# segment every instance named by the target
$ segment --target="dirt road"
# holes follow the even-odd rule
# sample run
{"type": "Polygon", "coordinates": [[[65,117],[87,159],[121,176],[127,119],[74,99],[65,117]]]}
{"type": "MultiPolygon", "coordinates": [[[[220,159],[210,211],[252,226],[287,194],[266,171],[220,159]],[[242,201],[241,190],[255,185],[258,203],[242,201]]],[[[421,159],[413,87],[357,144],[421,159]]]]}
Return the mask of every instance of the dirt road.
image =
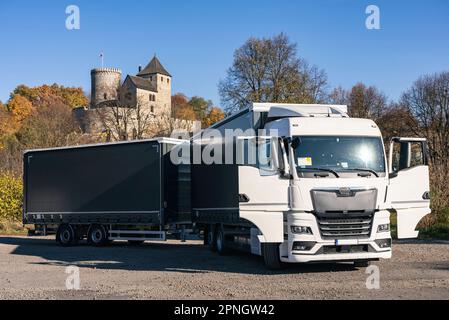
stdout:
{"type": "Polygon", "coordinates": [[[141,246],[131,246],[124,242],[101,248],[94,248],[86,245],[70,248],[61,248],[50,238],[0,237],[0,299],[35,299],[347,299],[351,298],[360,299],[449,299],[449,242],[403,242],[394,244],[393,259],[377,262],[380,272],[380,289],[366,289],[367,275],[364,269],[355,269],[351,264],[309,265],[296,265],[279,272],[266,271],[260,258],[242,253],[235,253],[225,257],[212,253],[198,242],[188,242],[170,241],[166,243],[147,243],[141,246]],[[66,290],[66,266],[78,266],[80,275],[80,290],[66,290]]]}

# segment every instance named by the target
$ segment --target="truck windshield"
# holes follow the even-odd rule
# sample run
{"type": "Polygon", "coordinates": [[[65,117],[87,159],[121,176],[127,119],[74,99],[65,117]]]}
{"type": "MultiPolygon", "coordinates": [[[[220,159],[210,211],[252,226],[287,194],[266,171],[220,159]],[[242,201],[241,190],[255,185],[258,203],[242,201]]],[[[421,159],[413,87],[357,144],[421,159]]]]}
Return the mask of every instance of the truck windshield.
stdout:
{"type": "Polygon", "coordinates": [[[382,138],[376,137],[359,137],[337,136],[299,136],[300,142],[298,146],[295,150],[295,159],[298,171],[320,171],[337,172],[359,172],[371,173],[377,176],[380,173],[385,173],[385,164],[382,138]]]}

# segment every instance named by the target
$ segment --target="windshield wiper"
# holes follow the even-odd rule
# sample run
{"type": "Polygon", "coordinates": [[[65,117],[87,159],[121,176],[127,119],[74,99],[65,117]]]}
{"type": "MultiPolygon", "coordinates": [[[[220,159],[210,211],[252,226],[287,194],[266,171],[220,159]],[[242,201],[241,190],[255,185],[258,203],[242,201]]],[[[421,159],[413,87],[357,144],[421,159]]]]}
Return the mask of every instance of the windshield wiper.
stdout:
{"type": "Polygon", "coordinates": [[[355,171],[368,172],[373,174],[377,177],[379,177],[379,175],[375,170],[362,168],[347,168],[349,169],[344,169],[350,171],[355,171]]]}
{"type": "Polygon", "coordinates": [[[307,167],[307,168],[300,168],[300,170],[304,170],[305,169],[305,170],[318,171],[322,171],[329,172],[336,176],[338,178],[340,177],[338,173],[335,171],[331,169],[325,168],[312,167],[312,168],[307,167]]]}

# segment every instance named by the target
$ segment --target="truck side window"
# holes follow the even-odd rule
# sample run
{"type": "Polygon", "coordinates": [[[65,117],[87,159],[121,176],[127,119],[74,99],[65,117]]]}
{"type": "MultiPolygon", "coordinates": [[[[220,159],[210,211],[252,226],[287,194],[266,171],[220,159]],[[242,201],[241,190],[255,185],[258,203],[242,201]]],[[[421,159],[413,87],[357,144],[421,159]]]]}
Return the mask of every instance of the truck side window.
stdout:
{"type": "Polygon", "coordinates": [[[271,150],[271,139],[261,138],[259,141],[257,152],[258,156],[258,160],[257,163],[259,168],[262,169],[266,170],[270,170],[272,169],[271,150]]]}
{"type": "Polygon", "coordinates": [[[410,168],[427,164],[425,152],[425,144],[420,141],[406,141],[404,142],[398,142],[393,144],[393,149],[392,166],[393,172],[397,172],[404,169],[410,168]]]}

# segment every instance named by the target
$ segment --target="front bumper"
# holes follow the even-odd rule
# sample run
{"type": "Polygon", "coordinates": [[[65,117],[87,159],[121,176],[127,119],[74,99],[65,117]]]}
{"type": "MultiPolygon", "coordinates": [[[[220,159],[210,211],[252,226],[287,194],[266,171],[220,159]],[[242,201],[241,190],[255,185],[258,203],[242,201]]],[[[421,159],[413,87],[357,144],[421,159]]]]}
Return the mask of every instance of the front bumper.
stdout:
{"type": "Polygon", "coordinates": [[[391,236],[390,232],[385,232],[377,233],[378,225],[383,224],[390,223],[390,213],[387,211],[380,211],[375,213],[372,225],[372,232],[368,238],[360,239],[322,239],[315,215],[308,213],[293,213],[289,214],[285,226],[285,232],[288,236],[286,240],[281,246],[281,261],[289,263],[310,262],[333,261],[375,260],[391,258],[391,247],[381,248],[376,242],[376,240],[386,239],[391,241],[391,236]],[[308,226],[312,231],[313,235],[299,235],[291,233],[290,226],[308,226]],[[299,242],[303,243],[313,243],[312,247],[308,250],[302,251],[294,249],[294,244],[299,242]]]}

